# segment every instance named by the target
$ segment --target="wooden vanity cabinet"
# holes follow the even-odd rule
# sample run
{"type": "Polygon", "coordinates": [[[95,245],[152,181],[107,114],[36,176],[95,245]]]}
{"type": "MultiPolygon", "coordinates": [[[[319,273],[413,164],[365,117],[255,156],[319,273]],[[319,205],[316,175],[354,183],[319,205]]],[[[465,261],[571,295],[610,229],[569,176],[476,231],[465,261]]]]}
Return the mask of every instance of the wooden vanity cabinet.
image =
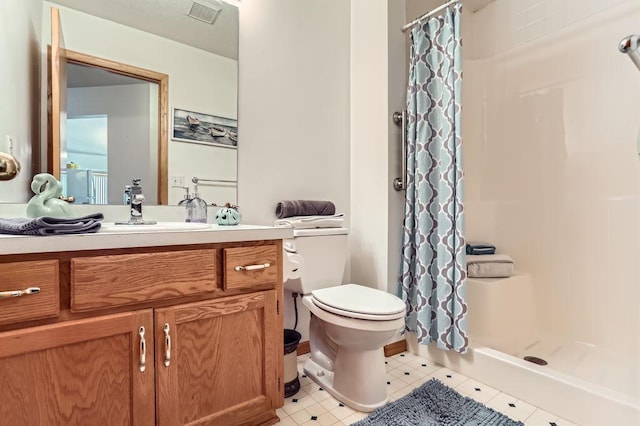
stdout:
{"type": "Polygon", "coordinates": [[[259,424],[270,420],[269,408],[278,405],[278,351],[277,345],[279,331],[276,314],[276,292],[272,290],[159,309],[155,311],[155,326],[157,339],[156,344],[157,419],[160,426],[171,425],[204,424],[228,425],[239,424],[259,424]]]}
{"type": "MultiPolygon", "coordinates": [[[[151,255],[172,265],[171,249],[161,248],[157,257],[152,250],[140,249],[83,253],[65,253],[27,256],[19,261],[51,261],[52,256],[59,263],[60,317],[24,323],[0,325],[0,425],[56,425],[117,424],[170,426],[187,424],[210,425],[268,425],[279,421],[274,411],[283,405],[282,373],[283,351],[282,316],[280,312],[282,264],[281,240],[256,242],[183,246],[174,249],[177,257],[192,256],[195,263],[200,255],[216,263],[204,272],[194,274],[193,285],[181,275],[174,293],[169,287],[169,272],[159,270],[160,282],[140,276],[134,283],[142,290],[162,286],[163,290],[136,304],[131,297],[123,297],[119,307],[117,294],[109,290],[109,285],[122,286],[121,271],[130,259],[151,255]],[[101,287],[92,286],[105,297],[90,299],[82,284],[87,271],[99,278],[101,287]],[[121,267],[105,267],[112,275],[100,273],[96,266],[111,259],[121,267]],[[257,265],[269,267],[245,270],[235,267],[257,265]],[[73,300],[82,308],[74,311],[73,300]],[[227,280],[235,283],[225,290],[227,280]]],[[[23,263],[0,256],[0,269],[23,263]]]]}
{"type": "Polygon", "coordinates": [[[149,331],[148,338],[153,339],[153,315],[151,309],[136,312],[102,316],[94,318],[69,321],[0,333],[0,425],[84,425],[88,424],[105,425],[154,425],[154,385],[153,352],[147,351],[147,367],[144,372],[140,371],[140,355],[139,330],[142,325],[149,331]]]}

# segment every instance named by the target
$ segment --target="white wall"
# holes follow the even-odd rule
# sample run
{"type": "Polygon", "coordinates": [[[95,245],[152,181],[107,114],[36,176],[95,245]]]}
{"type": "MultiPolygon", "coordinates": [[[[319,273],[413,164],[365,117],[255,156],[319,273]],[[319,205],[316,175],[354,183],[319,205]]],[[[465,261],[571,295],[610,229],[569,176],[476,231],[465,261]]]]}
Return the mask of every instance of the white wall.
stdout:
{"type": "Polygon", "coordinates": [[[404,205],[404,192],[393,189],[393,180],[401,175],[401,128],[393,123],[392,114],[405,108],[407,73],[407,47],[408,34],[402,33],[401,28],[407,21],[429,9],[428,5],[414,1],[378,0],[376,2],[366,1],[352,1],[352,21],[351,34],[352,52],[351,82],[352,111],[351,132],[352,220],[351,247],[352,281],[396,293],[400,261],[401,233],[404,205]],[[412,7],[420,12],[411,11],[412,7]]]}
{"type": "MultiPolygon", "coordinates": [[[[399,173],[399,129],[392,124],[391,113],[403,107],[406,84],[404,36],[399,30],[405,19],[404,9],[387,0],[346,2],[340,1],[291,2],[256,2],[241,5],[240,78],[239,121],[252,124],[242,126],[243,143],[239,159],[239,203],[247,223],[271,224],[275,219],[275,204],[281,199],[329,199],[335,202],[338,210],[346,212],[350,231],[351,250],[350,271],[345,274],[345,280],[395,292],[399,259],[399,245],[403,195],[392,189],[391,182],[399,173]],[[393,43],[388,34],[393,31],[393,43]]],[[[285,327],[293,327],[293,310],[290,293],[285,292],[285,327]]],[[[300,320],[299,330],[307,341],[308,311],[299,302],[300,320]]]]}
{"type": "Polygon", "coordinates": [[[403,33],[401,29],[403,25],[428,9],[423,0],[410,0],[404,1],[388,0],[388,23],[389,29],[387,50],[389,59],[388,63],[389,79],[387,87],[389,104],[387,118],[389,123],[388,130],[388,154],[389,174],[386,189],[388,197],[388,252],[387,291],[393,294],[397,294],[400,266],[402,238],[402,230],[404,215],[404,191],[396,191],[393,186],[393,180],[402,176],[404,172],[401,166],[402,156],[402,126],[394,123],[392,117],[394,112],[400,112],[406,108],[406,96],[408,76],[408,46],[409,32],[403,33]],[[419,3],[421,11],[415,14],[410,10],[411,4],[419,3]]]}
{"type": "Polygon", "coordinates": [[[388,237],[387,230],[389,217],[388,204],[388,190],[390,183],[388,152],[390,122],[388,96],[389,67],[388,56],[388,0],[352,0],[351,5],[351,185],[351,212],[352,220],[350,233],[351,267],[351,281],[364,285],[386,290],[388,285],[388,237]]]}
{"type": "MultiPolygon", "coordinates": [[[[246,223],[271,224],[276,219],[275,208],[278,201],[286,199],[333,200],[338,211],[346,213],[349,224],[349,36],[350,16],[349,3],[342,0],[280,0],[243,2],[240,6],[240,70],[239,115],[241,144],[238,166],[239,190],[239,204],[246,223]]],[[[285,327],[293,327],[291,297],[288,292],[285,296],[285,327]]],[[[301,308],[301,324],[304,324],[303,340],[307,340],[308,311],[301,308]]]]}
{"type": "Polygon", "coordinates": [[[544,330],[638,359],[640,338],[637,332],[640,273],[637,267],[640,257],[637,245],[640,238],[640,164],[635,142],[640,128],[640,73],[626,56],[619,53],[617,47],[622,37],[639,32],[640,4],[630,0],[593,0],[577,6],[574,0],[557,0],[544,2],[527,0],[518,2],[497,1],[473,16],[464,65],[464,155],[466,179],[467,234],[470,239],[485,240],[496,244],[499,252],[511,254],[518,270],[530,273],[534,277],[539,323],[544,330]]]}
{"type": "Polygon", "coordinates": [[[148,124],[152,117],[149,100],[150,84],[76,88],[67,89],[67,117],[72,118],[77,116],[106,114],[108,118],[107,126],[108,136],[108,204],[122,204],[124,185],[130,185],[133,177],[141,177],[146,201],[152,204],[157,204],[157,179],[153,178],[156,174],[156,165],[152,169],[146,159],[153,157],[150,143],[150,128],[148,124]],[[135,176],[130,175],[131,170],[137,171],[135,176]]]}
{"type": "Polygon", "coordinates": [[[39,0],[1,0],[0,5],[0,49],[2,56],[0,63],[0,152],[7,152],[6,136],[10,135],[14,138],[13,154],[21,164],[21,173],[11,181],[0,181],[0,202],[27,202],[31,194],[29,187],[32,175],[38,171],[38,163],[40,140],[39,120],[40,116],[40,76],[41,6],[39,0]]]}
{"type": "MultiPolygon", "coordinates": [[[[237,119],[237,61],[216,55],[163,38],[45,1],[43,5],[43,30],[44,34],[43,51],[46,59],[46,46],[50,41],[50,7],[54,6],[60,9],[61,20],[66,48],[72,50],[164,73],[169,75],[169,109],[175,107],[233,119],[237,119]]],[[[169,140],[169,176],[182,175],[188,184],[193,176],[212,179],[225,179],[228,174],[217,176],[218,166],[216,162],[218,158],[231,161],[232,165],[226,164],[220,167],[225,170],[236,165],[236,150],[178,142],[169,140]],[[202,157],[209,158],[211,162],[203,161],[202,157]],[[187,161],[196,157],[197,161],[187,161]]],[[[183,198],[184,190],[177,188],[169,188],[169,204],[175,204],[183,198]]],[[[217,193],[208,194],[208,187],[201,186],[202,199],[212,202],[219,197],[217,193]]]]}

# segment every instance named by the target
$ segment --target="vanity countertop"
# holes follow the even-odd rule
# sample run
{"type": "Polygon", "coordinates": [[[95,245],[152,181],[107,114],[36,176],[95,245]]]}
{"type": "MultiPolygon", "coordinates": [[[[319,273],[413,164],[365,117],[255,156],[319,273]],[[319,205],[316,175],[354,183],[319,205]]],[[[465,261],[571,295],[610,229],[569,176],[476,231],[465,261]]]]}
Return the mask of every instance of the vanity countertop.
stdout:
{"type": "Polygon", "coordinates": [[[53,236],[21,236],[0,234],[0,255],[34,253],[87,250],[182,245],[247,241],[266,240],[293,238],[293,229],[253,225],[220,226],[213,224],[210,228],[184,231],[185,230],[169,230],[150,232],[130,232],[116,233],[116,232],[53,236]]]}

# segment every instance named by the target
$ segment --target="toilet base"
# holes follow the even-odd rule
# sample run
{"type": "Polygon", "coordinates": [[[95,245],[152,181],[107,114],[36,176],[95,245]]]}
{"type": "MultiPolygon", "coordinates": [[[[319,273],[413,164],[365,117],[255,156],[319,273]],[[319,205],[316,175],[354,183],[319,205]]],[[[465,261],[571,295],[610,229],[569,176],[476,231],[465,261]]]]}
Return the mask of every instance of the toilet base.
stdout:
{"type": "Polygon", "coordinates": [[[388,399],[386,384],[386,373],[384,365],[384,354],[382,348],[371,351],[347,351],[339,347],[336,359],[336,372],[331,371],[324,368],[310,358],[304,363],[304,371],[306,375],[336,399],[355,410],[363,412],[371,412],[387,403],[388,399]],[[334,381],[335,373],[342,376],[339,384],[334,381]],[[341,375],[341,366],[344,368],[341,375]]]}

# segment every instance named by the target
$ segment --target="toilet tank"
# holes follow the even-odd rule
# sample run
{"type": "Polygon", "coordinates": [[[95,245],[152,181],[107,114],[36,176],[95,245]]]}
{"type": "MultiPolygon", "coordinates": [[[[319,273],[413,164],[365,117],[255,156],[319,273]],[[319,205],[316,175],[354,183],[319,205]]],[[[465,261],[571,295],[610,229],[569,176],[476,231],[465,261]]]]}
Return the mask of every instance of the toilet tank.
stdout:
{"type": "Polygon", "coordinates": [[[294,230],[294,239],[288,239],[283,242],[285,248],[289,247],[304,259],[304,268],[300,279],[291,279],[284,282],[285,289],[302,294],[308,294],[317,289],[341,285],[347,256],[347,240],[348,228],[317,228],[315,229],[308,229],[294,230]]]}

